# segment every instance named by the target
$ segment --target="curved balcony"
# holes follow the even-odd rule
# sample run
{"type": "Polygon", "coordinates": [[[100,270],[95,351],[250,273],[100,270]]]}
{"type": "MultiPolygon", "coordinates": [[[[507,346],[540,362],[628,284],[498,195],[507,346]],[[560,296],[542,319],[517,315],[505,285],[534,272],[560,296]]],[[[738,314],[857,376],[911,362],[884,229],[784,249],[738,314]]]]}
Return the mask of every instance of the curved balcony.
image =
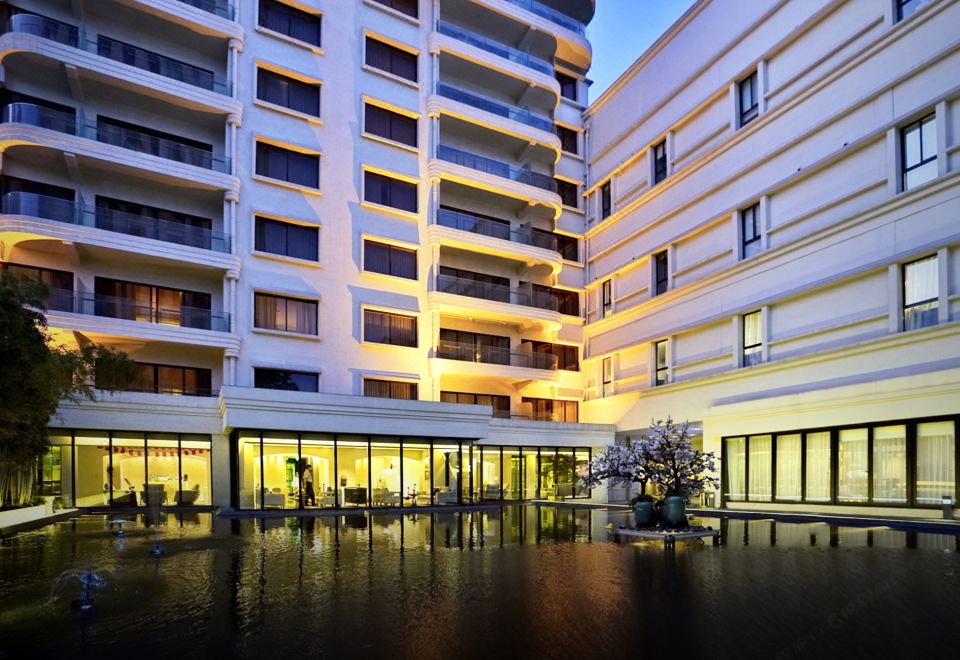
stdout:
{"type": "Polygon", "coordinates": [[[591,59],[591,47],[586,35],[586,24],[594,15],[595,3],[590,0],[582,0],[567,3],[573,5],[570,13],[565,13],[537,0],[472,0],[477,3],[499,12],[512,16],[521,21],[556,37],[558,41],[557,58],[574,64],[585,69],[589,67],[591,59]]]}
{"type": "Polygon", "coordinates": [[[552,134],[554,125],[552,120],[547,116],[532,112],[528,109],[516,107],[446,83],[437,83],[437,94],[439,95],[484,111],[546,132],[552,134]]]}
{"type": "Polygon", "coordinates": [[[550,176],[484,156],[446,145],[440,144],[437,149],[437,155],[439,159],[488,174],[552,192],[556,192],[557,187],[556,181],[550,176]]]}
{"type": "Polygon", "coordinates": [[[177,0],[180,2],[194,7],[228,20],[234,20],[235,16],[235,12],[231,0],[177,0]]]}
{"type": "Polygon", "coordinates": [[[546,19],[570,31],[582,36],[586,36],[586,24],[567,14],[548,6],[537,0],[505,0],[510,4],[517,6],[536,15],[546,19]]]}
{"type": "Polygon", "coordinates": [[[446,21],[439,20],[436,26],[437,32],[451,37],[459,41],[466,43],[510,61],[540,72],[549,76],[553,76],[553,64],[545,59],[534,56],[529,53],[502,43],[446,21]]]}
{"type": "Polygon", "coordinates": [[[505,321],[524,327],[541,326],[548,330],[559,330],[562,324],[559,301],[556,297],[541,291],[534,291],[531,286],[512,287],[446,275],[437,275],[435,289],[428,293],[429,308],[451,316],[484,320],[505,321]]]}
{"type": "Polygon", "coordinates": [[[437,371],[443,373],[497,378],[513,381],[524,381],[543,380],[552,382],[558,380],[557,357],[551,354],[478,345],[470,343],[440,341],[435,349],[433,359],[444,361],[438,364],[437,371]]]}

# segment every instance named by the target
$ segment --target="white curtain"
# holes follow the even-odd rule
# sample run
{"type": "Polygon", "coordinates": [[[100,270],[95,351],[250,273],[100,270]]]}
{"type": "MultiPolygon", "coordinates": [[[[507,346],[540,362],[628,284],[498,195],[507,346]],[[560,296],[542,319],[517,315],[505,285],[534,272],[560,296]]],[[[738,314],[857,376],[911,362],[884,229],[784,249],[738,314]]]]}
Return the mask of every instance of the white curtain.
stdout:
{"type": "Polygon", "coordinates": [[[726,481],[724,487],[726,500],[735,501],[745,501],[745,438],[739,437],[725,439],[726,457],[725,473],[726,481]]]}
{"type": "Polygon", "coordinates": [[[939,505],[943,495],[955,495],[955,435],[953,422],[922,423],[917,425],[917,445],[916,496],[918,504],[939,505]]]}
{"type": "Polygon", "coordinates": [[[799,501],[801,497],[801,477],[802,473],[801,458],[801,434],[795,434],[776,436],[776,498],[782,500],[790,500],[799,501]]]}
{"type": "Polygon", "coordinates": [[[838,454],[838,502],[866,502],[868,498],[868,429],[864,428],[840,430],[838,454]]]}
{"type": "Polygon", "coordinates": [[[887,503],[902,504],[907,502],[906,473],[907,462],[906,455],[906,426],[875,427],[873,431],[873,501],[877,503],[887,503]]]}
{"type": "Polygon", "coordinates": [[[830,432],[825,432],[806,433],[806,501],[813,502],[829,502],[831,493],[830,452],[830,432]]]}
{"type": "Polygon", "coordinates": [[[748,445],[749,459],[748,499],[752,501],[770,501],[772,494],[772,435],[750,436],[748,445]]]}

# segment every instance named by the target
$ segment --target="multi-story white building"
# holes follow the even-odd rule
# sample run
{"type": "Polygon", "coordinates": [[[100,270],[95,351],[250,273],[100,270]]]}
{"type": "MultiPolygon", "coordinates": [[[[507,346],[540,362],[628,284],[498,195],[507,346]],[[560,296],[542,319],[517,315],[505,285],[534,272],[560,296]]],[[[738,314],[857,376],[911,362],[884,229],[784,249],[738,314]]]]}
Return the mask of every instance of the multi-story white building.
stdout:
{"type": "Polygon", "coordinates": [[[723,502],[729,506],[913,506],[921,516],[956,486],[960,285],[956,201],[960,115],[956,80],[960,1],[700,0],[592,106],[586,107],[591,48],[584,31],[595,10],[590,0],[17,0],[3,7],[0,256],[4,269],[40,279],[50,286],[48,323],[60,342],[94,340],[124,349],[142,366],[137,391],[100,395],[97,402],[61,406],[41,478],[76,506],[206,504],[245,509],[456,504],[469,501],[620,496],[574,485],[595,450],[668,414],[693,421],[703,447],[724,453],[723,502]]]}

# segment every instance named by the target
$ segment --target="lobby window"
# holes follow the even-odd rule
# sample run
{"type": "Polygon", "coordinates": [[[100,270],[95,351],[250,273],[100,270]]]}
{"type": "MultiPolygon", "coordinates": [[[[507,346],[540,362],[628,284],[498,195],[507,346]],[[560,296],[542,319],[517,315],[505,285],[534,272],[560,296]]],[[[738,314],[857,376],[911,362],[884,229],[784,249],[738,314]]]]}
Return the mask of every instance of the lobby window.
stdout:
{"type": "Polygon", "coordinates": [[[613,392],[613,359],[611,355],[602,359],[601,380],[600,397],[606,397],[611,396],[613,392]]]}
{"type": "Polygon", "coordinates": [[[931,114],[902,128],[901,135],[902,190],[907,191],[934,179],[937,175],[937,139],[936,118],[935,114],[931,114]]]}
{"type": "Polygon", "coordinates": [[[418,0],[372,0],[375,2],[403,14],[414,18],[418,18],[418,0]]]}
{"type": "Polygon", "coordinates": [[[547,399],[527,397],[523,397],[521,402],[531,408],[531,415],[533,419],[542,421],[563,422],[578,422],[578,401],[572,401],[547,399]]]}
{"type": "Polygon", "coordinates": [[[654,273],[654,284],[653,295],[657,296],[666,292],[669,287],[669,255],[667,250],[664,250],[653,255],[654,273]]]}
{"type": "Polygon", "coordinates": [[[505,395],[496,395],[469,393],[446,391],[441,391],[440,396],[441,402],[491,406],[493,410],[492,416],[500,418],[509,418],[511,401],[509,396],[505,395]]]}
{"type": "Polygon", "coordinates": [[[561,147],[562,151],[576,155],[578,152],[578,135],[577,131],[565,127],[558,124],[555,127],[555,131],[561,142],[561,147]]]}
{"type": "Polygon", "coordinates": [[[418,78],[417,65],[417,55],[408,51],[401,49],[368,36],[366,40],[366,65],[373,67],[413,82],[417,82],[418,78]]]}
{"type": "Polygon", "coordinates": [[[364,172],[364,197],[365,201],[414,213],[417,213],[417,184],[396,179],[383,175],[371,172],[364,172]]]}
{"type": "Polygon", "coordinates": [[[136,366],[138,371],[136,379],[129,389],[133,391],[194,396],[211,396],[211,369],[185,367],[138,362],[136,366]]]}
{"type": "Polygon", "coordinates": [[[417,280],[417,257],[416,250],[408,249],[370,240],[364,240],[364,270],[413,280],[417,280]]]}
{"type": "Polygon", "coordinates": [[[560,85],[561,97],[577,102],[578,99],[577,88],[577,79],[561,72],[556,72],[555,75],[556,79],[560,85]]]}
{"type": "Polygon", "coordinates": [[[265,28],[318,47],[321,45],[321,16],[298,9],[277,0],[259,0],[259,25],[265,28]]]}
{"type": "Polygon", "coordinates": [[[610,216],[612,212],[612,200],[611,181],[607,180],[600,188],[600,216],[602,220],[610,216]]]}
{"type": "Polygon", "coordinates": [[[365,109],[364,129],[367,133],[413,147],[417,147],[417,119],[367,103],[365,109]]]}
{"type": "Polygon", "coordinates": [[[746,367],[761,363],[762,358],[762,321],[761,312],[759,310],[742,316],[742,366],[746,367]]]}
{"type": "Polygon", "coordinates": [[[377,311],[366,309],[364,313],[364,341],[368,342],[401,346],[414,347],[418,346],[417,331],[417,317],[377,311]]]}
{"type": "Polygon", "coordinates": [[[320,86],[289,77],[267,69],[257,68],[257,99],[316,117],[320,117],[320,86]]]}
{"type": "Polygon", "coordinates": [[[312,188],[319,188],[319,156],[314,154],[307,154],[266,143],[258,141],[256,145],[256,174],[294,184],[312,188]]]}
{"type": "Polygon", "coordinates": [[[759,203],[750,206],[739,211],[741,246],[741,258],[746,259],[755,256],[761,251],[761,235],[759,213],[759,203]]]}
{"type": "Polygon", "coordinates": [[[939,308],[939,269],[937,256],[933,255],[907,264],[902,265],[903,297],[903,329],[907,331],[936,325],[938,321],[939,308]]]}
{"type": "Polygon", "coordinates": [[[739,127],[745,126],[752,121],[757,118],[759,110],[758,101],[758,75],[756,70],[738,83],[737,82],[738,94],[739,127]]]}
{"type": "Polygon", "coordinates": [[[318,244],[319,230],[315,227],[310,227],[256,216],[255,221],[255,249],[263,252],[312,261],[318,261],[318,244]]]}
{"type": "Polygon", "coordinates": [[[364,379],[364,396],[371,397],[410,400],[418,400],[418,384],[414,382],[397,381],[380,379],[364,379]]]}
{"type": "Polygon", "coordinates": [[[308,372],[274,369],[254,368],[254,388],[309,392],[319,392],[319,374],[315,372],[308,372]]]}
{"type": "Polygon", "coordinates": [[[574,183],[560,179],[555,179],[557,187],[557,191],[561,198],[563,206],[574,208],[579,208],[579,198],[578,185],[574,183]]]}
{"type": "Polygon", "coordinates": [[[654,343],[655,374],[654,385],[659,386],[669,383],[669,356],[668,351],[669,347],[668,340],[661,340],[654,343]]]}
{"type": "Polygon", "coordinates": [[[652,161],[652,185],[656,185],[663,181],[667,178],[666,140],[665,139],[651,147],[652,161]]]}
{"type": "Polygon", "coordinates": [[[897,10],[897,21],[901,21],[911,16],[924,6],[930,3],[933,0],[896,0],[897,10]]]}
{"type": "Polygon", "coordinates": [[[317,320],[318,302],[267,294],[257,293],[254,296],[254,326],[258,328],[311,335],[318,335],[317,320]]]}
{"type": "Polygon", "coordinates": [[[601,283],[601,310],[600,317],[605,318],[613,314],[612,303],[612,279],[607,279],[601,283]]]}

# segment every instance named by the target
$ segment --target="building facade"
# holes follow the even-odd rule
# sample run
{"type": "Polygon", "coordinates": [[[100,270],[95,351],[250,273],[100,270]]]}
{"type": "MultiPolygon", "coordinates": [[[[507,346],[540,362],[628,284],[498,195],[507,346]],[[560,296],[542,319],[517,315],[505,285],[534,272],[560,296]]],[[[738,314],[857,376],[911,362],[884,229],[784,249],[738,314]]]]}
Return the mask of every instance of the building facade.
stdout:
{"type": "Polygon", "coordinates": [[[425,505],[548,498],[619,499],[623,494],[575,485],[597,448],[641,433],[653,416],[690,419],[700,445],[723,456],[721,504],[731,507],[906,507],[923,516],[956,490],[960,290],[957,208],[960,107],[955,79],[960,1],[700,0],[598,100],[587,108],[590,0],[17,0],[3,3],[0,258],[4,269],[48,284],[48,322],[56,340],[71,345],[86,338],[125,350],[141,367],[136,389],[61,407],[40,476],[43,488],[78,506],[188,504],[250,509],[425,505]]]}

